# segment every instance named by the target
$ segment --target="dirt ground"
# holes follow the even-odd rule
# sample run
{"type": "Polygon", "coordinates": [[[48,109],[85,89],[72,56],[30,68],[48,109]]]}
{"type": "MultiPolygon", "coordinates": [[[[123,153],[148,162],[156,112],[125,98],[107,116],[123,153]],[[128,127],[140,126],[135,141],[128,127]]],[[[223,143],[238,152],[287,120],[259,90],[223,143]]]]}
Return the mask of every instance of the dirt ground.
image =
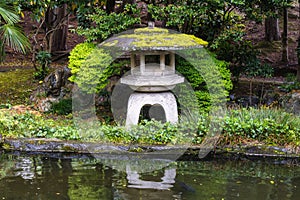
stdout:
{"type": "MultiPolygon", "coordinates": [[[[284,69],[289,72],[294,72],[297,68],[298,63],[296,50],[297,46],[297,42],[299,35],[299,24],[298,26],[299,21],[298,17],[299,11],[299,6],[295,5],[294,7],[288,10],[288,53],[289,63],[284,63],[281,61],[282,57],[282,41],[275,41],[271,43],[264,40],[265,35],[264,26],[263,24],[258,24],[252,21],[247,23],[247,36],[246,34],[247,39],[251,40],[255,48],[260,51],[260,58],[262,62],[267,63],[274,67],[278,71],[277,75],[284,69]]],[[[283,26],[283,20],[284,19],[280,18],[279,23],[279,29],[282,36],[283,26]]]]}

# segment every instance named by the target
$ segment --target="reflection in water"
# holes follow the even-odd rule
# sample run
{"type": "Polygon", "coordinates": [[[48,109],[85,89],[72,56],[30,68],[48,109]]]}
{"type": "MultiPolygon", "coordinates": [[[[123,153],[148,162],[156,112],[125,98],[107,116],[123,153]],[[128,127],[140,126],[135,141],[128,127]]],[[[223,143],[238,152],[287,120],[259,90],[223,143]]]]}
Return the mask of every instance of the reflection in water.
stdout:
{"type": "Polygon", "coordinates": [[[16,157],[11,160],[8,160],[10,169],[5,169],[5,164],[6,160],[2,161],[1,165],[2,167],[4,163],[4,168],[1,167],[1,171],[4,170],[5,174],[0,181],[0,199],[65,199],[69,199],[68,194],[68,176],[70,175],[72,167],[71,164],[71,160],[65,159],[63,160],[47,158],[25,157],[16,157]]]}
{"type": "MultiPolygon", "coordinates": [[[[57,158],[45,156],[27,156],[25,155],[17,156],[5,154],[0,155],[0,199],[76,199],[99,199],[103,200],[108,199],[148,200],[155,199],[188,199],[283,199],[299,199],[300,193],[300,166],[287,163],[283,164],[276,164],[262,160],[250,161],[252,160],[241,160],[237,161],[225,160],[215,160],[199,162],[177,162],[173,165],[151,172],[138,172],[133,165],[126,164],[126,171],[118,171],[101,163],[99,160],[91,158],[79,158],[75,159],[65,158],[57,158]]],[[[121,165],[125,160],[115,160],[115,165],[121,165]]]]}
{"type": "Polygon", "coordinates": [[[147,189],[151,189],[166,190],[172,188],[174,183],[175,183],[176,171],[176,169],[165,169],[164,172],[164,176],[160,179],[163,181],[159,182],[155,181],[150,181],[142,180],[141,181],[139,173],[130,169],[132,168],[128,165],[127,164],[126,169],[128,183],[128,187],[132,188],[147,189]]]}
{"type": "Polygon", "coordinates": [[[16,166],[17,172],[16,170],[15,176],[20,176],[24,179],[32,179],[34,177],[34,173],[31,169],[32,165],[32,160],[29,158],[21,158],[19,162],[17,162],[15,168],[16,166]]]}

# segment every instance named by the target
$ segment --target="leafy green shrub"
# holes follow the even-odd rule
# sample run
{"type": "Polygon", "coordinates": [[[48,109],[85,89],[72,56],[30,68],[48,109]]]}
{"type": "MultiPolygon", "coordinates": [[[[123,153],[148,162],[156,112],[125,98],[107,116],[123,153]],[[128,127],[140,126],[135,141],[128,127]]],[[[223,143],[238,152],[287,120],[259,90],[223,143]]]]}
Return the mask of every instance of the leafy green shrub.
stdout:
{"type": "MultiPolygon", "coordinates": [[[[180,57],[176,57],[176,70],[184,76],[191,85],[195,92],[195,94],[198,99],[198,103],[201,110],[209,110],[211,105],[211,96],[208,89],[207,84],[203,78],[206,72],[200,71],[184,59],[180,57]]],[[[203,68],[216,67],[220,74],[222,81],[222,86],[216,85],[220,83],[211,81],[215,85],[211,85],[212,88],[216,87],[224,87],[225,91],[225,94],[222,93],[218,94],[220,98],[228,96],[229,92],[232,88],[231,75],[230,71],[227,68],[228,64],[226,62],[217,60],[214,55],[209,53],[205,56],[209,56],[209,58],[200,58],[194,62],[199,66],[203,66],[203,68]]],[[[207,76],[211,76],[210,74],[207,76]]],[[[213,77],[216,78],[218,77],[213,77]]]]}
{"type": "Polygon", "coordinates": [[[298,145],[300,142],[300,119],[299,117],[281,110],[265,108],[257,109],[251,108],[247,109],[243,108],[238,110],[232,110],[227,115],[224,120],[223,129],[223,134],[228,140],[232,142],[237,138],[252,139],[265,142],[271,144],[283,145],[290,144],[294,144],[298,145]]]}
{"type": "Polygon", "coordinates": [[[72,75],[69,80],[76,83],[83,91],[90,93],[95,93],[99,92],[104,89],[108,82],[110,77],[114,75],[118,75],[120,76],[124,73],[123,71],[128,65],[128,61],[123,61],[115,60],[113,63],[113,60],[109,53],[106,50],[97,48],[94,44],[90,43],[82,43],[77,45],[70,53],[69,62],[69,68],[71,69],[72,75]]]}
{"type": "Polygon", "coordinates": [[[248,77],[258,77],[256,76],[263,77],[270,77],[274,74],[274,70],[271,65],[265,64],[261,64],[259,60],[257,59],[256,59],[252,61],[247,65],[242,73],[248,77]]]}
{"type": "Polygon", "coordinates": [[[39,66],[37,68],[38,71],[34,73],[34,75],[35,79],[40,80],[44,79],[48,73],[49,71],[49,65],[51,62],[51,54],[49,52],[45,51],[39,51],[36,56],[36,61],[38,62],[39,66]]]}
{"type": "Polygon", "coordinates": [[[91,125],[87,124],[88,128],[83,128],[84,132],[84,136],[83,140],[88,141],[97,141],[114,143],[129,144],[184,144],[190,142],[184,133],[189,134],[186,124],[183,126],[177,126],[176,124],[166,123],[162,123],[158,121],[152,120],[143,120],[139,125],[133,126],[129,129],[125,127],[119,126],[113,126],[109,125],[97,124],[95,129],[90,129],[91,125]]]}
{"type": "Polygon", "coordinates": [[[34,115],[29,113],[19,114],[6,111],[0,111],[0,132],[4,137],[21,138],[41,137],[50,138],[54,138],[72,140],[76,140],[80,139],[77,129],[73,125],[73,124],[66,121],[62,120],[55,121],[51,119],[46,119],[41,116],[34,115]]]}
{"type": "Polygon", "coordinates": [[[248,41],[245,37],[245,29],[244,20],[246,16],[235,10],[244,10],[248,15],[256,10],[256,9],[253,3],[246,3],[243,1],[216,1],[196,0],[192,2],[188,3],[184,1],[178,2],[175,4],[169,4],[165,2],[159,5],[153,3],[148,5],[148,11],[152,18],[165,22],[167,27],[182,32],[192,34],[209,42],[210,49],[216,54],[218,59],[223,60],[229,63],[233,74],[238,77],[242,72],[249,76],[268,76],[272,75],[272,67],[265,65],[261,65],[257,57],[258,53],[253,47],[251,41],[248,41]],[[225,4],[227,9],[223,9],[225,4]]]}
{"type": "Polygon", "coordinates": [[[270,76],[273,74],[273,70],[270,66],[266,65],[261,65],[257,57],[258,53],[253,47],[251,41],[244,39],[245,33],[243,27],[237,26],[230,29],[223,31],[213,42],[210,48],[217,54],[217,58],[225,61],[230,63],[231,65],[233,75],[238,76],[243,73],[249,76],[270,76]]]}
{"type": "Polygon", "coordinates": [[[57,103],[53,103],[51,109],[52,112],[60,115],[66,115],[72,113],[72,99],[63,99],[61,100],[57,103]]]}
{"type": "Polygon", "coordinates": [[[82,64],[92,52],[95,49],[96,45],[92,43],[89,43],[85,42],[83,43],[77,44],[72,50],[70,53],[69,60],[69,64],[68,66],[71,70],[72,76],[68,79],[73,82],[74,82],[76,77],[76,74],[79,72],[82,65],[82,64]]]}
{"type": "Polygon", "coordinates": [[[279,87],[280,89],[285,91],[286,92],[291,92],[293,90],[299,90],[300,88],[300,82],[298,82],[296,76],[294,74],[290,73],[288,73],[285,78],[286,81],[281,85],[279,87]]]}
{"type": "Polygon", "coordinates": [[[225,29],[232,26],[237,23],[241,22],[242,18],[233,8],[237,8],[244,3],[240,1],[225,1],[197,0],[193,0],[193,2],[179,1],[173,4],[170,4],[165,1],[160,4],[154,3],[148,3],[148,11],[152,18],[156,20],[164,21],[166,23],[166,27],[174,29],[179,31],[185,33],[193,34],[210,42],[225,29]],[[224,9],[224,4],[226,4],[226,7],[232,9],[224,9]]]}
{"type": "Polygon", "coordinates": [[[91,23],[91,22],[88,17],[88,16],[94,12],[96,7],[92,6],[91,6],[87,3],[82,3],[84,4],[79,4],[79,5],[76,11],[76,17],[78,22],[78,26],[83,27],[81,28],[86,28],[90,27],[91,23]]]}
{"type": "Polygon", "coordinates": [[[108,82],[108,78],[112,75],[112,70],[109,66],[112,62],[112,57],[102,49],[94,48],[95,46],[89,43],[78,44],[71,52],[70,55],[70,61],[69,68],[71,69],[72,75],[70,78],[70,80],[75,82],[84,92],[94,93],[102,89],[106,86],[108,82]],[[85,52],[82,55],[81,52],[85,52]]]}
{"type": "Polygon", "coordinates": [[[115,12],[108,14],[101,8],[96,8],[94,13],[87,16],[86,20],[92,22],[88,28],[79,26],[76,31],[79,35],[85,36],[88,42],[96,41],[101,42],[103,41],[112,35],[119,33],[126,30],[136,24],[140,23],[140,18],[134,16],[139,14],[139,10],[137,8],[135,4],[133,5],[126,5],[124,12],[120,13],[115,13],[115,12]]]}

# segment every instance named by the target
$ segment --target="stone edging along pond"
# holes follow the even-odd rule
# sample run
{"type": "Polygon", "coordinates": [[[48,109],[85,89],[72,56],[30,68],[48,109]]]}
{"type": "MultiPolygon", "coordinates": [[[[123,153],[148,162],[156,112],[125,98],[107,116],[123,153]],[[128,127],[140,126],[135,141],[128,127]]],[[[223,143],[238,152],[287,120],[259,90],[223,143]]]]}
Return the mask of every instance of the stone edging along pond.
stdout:
{"type": "MultiPolygon", "coordinates": [[[[145,153],[151,153],[155,152],[156,155],[163,154],[165,155],[170,154],[179,153],[179,151],[183,152],[182,157],[185,159],[198,159],[199,151],[204,150],[199,146],[184,147],[168,146],[158,145],[154,146],[138,145],[129,145],[103,144],[83,142],[73,141],[67,141],[56,139],[37,138],[23,139],[7,139],[0,140],[0,149],[11,151],[32,152],[57,153],[68,153],[89,154],[93,153],[100,154],[115,154],[130,153],[134,154],[145,153]],[[90,149],[94,149],[92,153],[90,149]]],[[[300,158],[300,153],[298,148],[281,147],[258,144],[253,145],[249,145],[217,147],[209,151],[210,155],[214,155],[227,157],[236,156],[279,158],[300,158]]]]}

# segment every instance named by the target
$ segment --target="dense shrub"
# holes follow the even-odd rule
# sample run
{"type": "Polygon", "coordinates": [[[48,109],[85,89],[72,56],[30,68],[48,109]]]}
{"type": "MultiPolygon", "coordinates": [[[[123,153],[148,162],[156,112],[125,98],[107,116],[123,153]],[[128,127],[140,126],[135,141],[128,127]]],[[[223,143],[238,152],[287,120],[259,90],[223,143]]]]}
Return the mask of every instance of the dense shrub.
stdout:
{"type": "Polygon", "coordinates": [[[79,86],[81,90],[90,93],[95,93],[102,92],[108,83],[111,76],[122,76],[129,68],[129,60],[120,60],[118,59],[114,60],[108,51],[97,47],[91,43],[82,43],[77,45],[70,53],[69,59],[69,68],[71,69],[72,75],[69,79],[70,81],[74,82],[79,86]]]}
{"type": "Polygon", "coordinates": [[[63,99],[56,103],[52,103],[51,111],[54,113],[61,115],[67,115],[71,113],[72,113],[72,100],[71,98],[69,99],[63,99]]]}
{"type": "Polygon", "coordinates": [[[244,37],[246,33],[244,29],[243,30],[244,25],[240,25],[224,31],[216,38],[215,38],[210,47],[212,51],[216,52],[218,59],[223,60],[230,63],[231,70],[233,74],[238,77],[242,74],[253,77],[254,76],[263,76],[265,77],[273,75],[273,70],[270,66],[261,64],[258,58],[258,51],[254,49],[252,43],[244,37]]]}
{"type": "Polygon", "coordinates": [[[214,85],[210,85],[210,87],[214,88],[221,88],[225,89],[216,95],[219,95],[212,98],[223,98],[228,96],[229,92],[232,88],[231,75],[230,71],[227,68],[228,64],[226,62],[217,60],[214,55],[210,54],[206,50],[202,50],[206,53],[200,55],[204,58],[200,58],[193,63],[193,65],[184,59],[178,56],[176,60],[176,68],[178,72],[184,76],[191,85],[195,92],[195,94],[198,99],[198,103],[201,110],[209,110],[211,105],[211,95],[207,86],[206,80],[204,78],[208,79],[208,77],[214,78],[218,78],[217,76],[213,77],[215,75],[209,73],[210,68],[215,68],[219,73],[221,79],[221,83],[219,80],[214,81],[210,80],[210,82],[214,85]],[[198,69],[195,68],[195,64],[202,67],[198,69]],[[209,58],[205,58],[206,55],[209,58]],[[201,70],[206,69],[208,70],[201,70]]]}
{"type": "Polygon", "coordinates": [[[84,62],[94,49],[95,49],[96,45],[92,43],[90,43],[84,42],[86,43],[81,43],[76,45],[72,50],[70,53],[69,59],[69,63],[68,67],[71,69],[72,75],[70,78],[71,81],[75,81],[76,75],[79,72],[83,62],[84,62]]]}
{"type": "Polygon", "coordinates": [[[185,33],[193,34],[210,42],[225,29],[232,26],[237,23],[241,22],[242,17],[233,11],[243,2],[237,1],[225,1],[199,0],[193,0],[193,2],[179,1],[173,4],[170,4],[166,1],[160,4],[154,3],[148,4],[148,11],[152,18],[165,22],[166,27],[185,33]],[[228,9],[224,9],[225,4],[228,9]]]}
{"type": "Polygon", "coordinates": [[[116,73],[119,69],[110,66],[113,60],[111,56],[106,52],[102,49],[96,48],[94,44],[88,43],[83,43],[78,45],[70,52],[70,59],[69,68],[71,69],[72,75],[70,78],[70,80],[75,82],[80,88],[82,90],[89,93],[93,93],[97,92],[102,89],[107,85],[109,77],[116,73]],[[113,70],[116,69],[116,71],[113,70]]]}
{"type": "MultiPolygon", "coordinates": [[[[262,12],[254,3],[247,3],[243,1],[222,1],[200,0],[196,0],[192,3],[190,2],[180,1],[175,4],[163,3],[159,5],[153,4],[148,4],[148,11],[152,18],[165,22],[166,27],[185,33],[192,34],[209,42],[210,50],[216,54],[218,59],[223,60],[229,63],[233,74],[238,77],[242,73],[249,76],[267,76],[272,75],[272,67],[265,65],[261,65],[257,57],[258,53],[253,47],[251,41],[247,40],[245,36],[245,18],[249,17],[250,15],[255,14],[256,18],[266,14],[270,10],[268,6],[264,7],[265,11],[261,14],[255,12],[262,12]],[[238,11],[244,10],[246,15],[241,14],[241,12],[235,12],[238,11]]],[[[271,14],[274,14],[273,9],[271,14]]]]}
{"type": "Polygon", "coordinates": [[[36,60],[38,64],[37,69],[37,70],[34,74],[34,78],[38,80],[43,80],[47,75],[49,71],[49,66],[51,62],[51,54],[49,52],[45,51],[39,51],[36,56],[36,60]]]}
{"type": "Polygon", "coordinates": [[[140,23],[140,18],[133,15],[139,15],[139,11],[135,4],[133,5],[127,5],[124,12],[120,13],[114,13],[107,14],[104,10],[99,8],[95,8],[94,13],[88,15],[85,19],[86,22],[90,22],[90,27],[79,26],[76,31],[80,35],[84,35],[89,43],[94,41],[101,42],[113,35],[119,33],[128,29],[134,25],[140,23]]]}

